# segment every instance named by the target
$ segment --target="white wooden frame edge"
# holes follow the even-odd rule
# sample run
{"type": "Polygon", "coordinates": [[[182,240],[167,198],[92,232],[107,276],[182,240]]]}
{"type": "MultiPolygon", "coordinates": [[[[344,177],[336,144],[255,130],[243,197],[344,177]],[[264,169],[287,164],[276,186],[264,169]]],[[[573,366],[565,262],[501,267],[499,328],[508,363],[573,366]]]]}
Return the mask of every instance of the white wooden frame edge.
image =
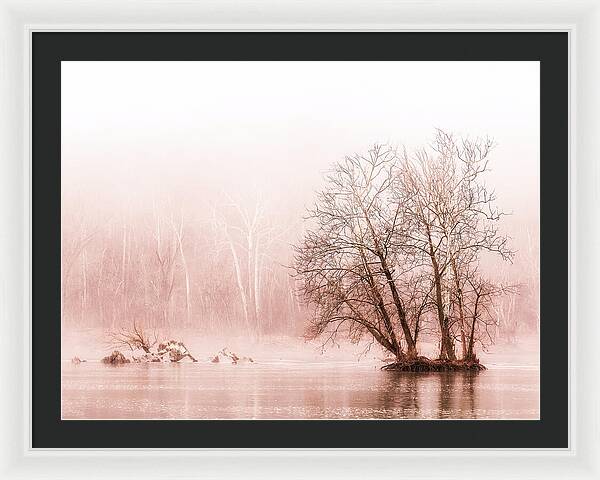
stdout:
{"type": "Polygon", "coordinates": [[[600,463],[593,454],[600,451],[600,416],[598,384],[594,382],[600,359],[593,342],[600,341],[599,328],[593,321],[593,294],[598,284],[594,274],[598,266],[598,227],[591,221],[599,204],[599,171],[593,160],[599,156],[600,108],[600,7],[596,1],[491,1],[476,3],[465,0],[390,3],[354,1],[342,4],[313,1],[304,3],[264,1],[220,2],[117,1],[0,0],[0,219],[2,223],[0,241],[0,345],[2,380],[6,390],[0,394],[0,466],[3,478],[79,478],[84,475],[95,478],[161,478],[178,476],[279,478],[332,477],[357,478],[370,475],[377,476],[489,478],[522,477],[546,477],[600,478],[600,463]],[[509,31],[554,30],[570,32],[570,220],[570,393],[571,411],[569,450],[440,450],[185,450],[119,450],[32,450],[30,446],[29,385],[30,373],[30,245],[31,235],[30,194],[29,43],[31,32],[42,30],[226,30],[433,31],[509,31]],[[587,367],[575,375],[576,363],[587,367]],[[135,20],[147,8],[141,20],[135,20]],[[240,14],[241,6],[249,9],[240,14]]]}

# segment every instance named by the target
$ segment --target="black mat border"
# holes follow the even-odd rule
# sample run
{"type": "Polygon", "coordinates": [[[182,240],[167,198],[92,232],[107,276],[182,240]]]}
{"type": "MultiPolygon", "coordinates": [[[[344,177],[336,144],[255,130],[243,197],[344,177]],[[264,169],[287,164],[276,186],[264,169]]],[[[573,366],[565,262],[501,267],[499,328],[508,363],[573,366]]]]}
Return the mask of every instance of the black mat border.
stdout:
{"type": "Polygon", "coordinates": [[[33,199],[32,283],[33,293],[33,355],[32,444],[34,448],[283,448],[288,447],[323,448],[567,448],[568,442],[568,34],[559,32],[453,33],[204,33],[108,32],[104,33],[34,32],[32,53],[33,199]],[[404,60],[519,61],[536,60],[541,62],[541,299],[542,311],[541,360],[541,421],[402,421],[83,421],[60,421],[60,60],[364,60],[404,60]]]}

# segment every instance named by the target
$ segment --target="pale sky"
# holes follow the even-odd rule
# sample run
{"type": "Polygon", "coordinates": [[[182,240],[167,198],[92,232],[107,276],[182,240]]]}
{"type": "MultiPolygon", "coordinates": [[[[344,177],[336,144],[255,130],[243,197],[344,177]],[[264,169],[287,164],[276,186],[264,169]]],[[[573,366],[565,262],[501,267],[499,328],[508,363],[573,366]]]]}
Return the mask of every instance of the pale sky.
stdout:
{"type": "Polygon", "coordinates": [[[469,136],[490,135],[498,145],[492,156],[488,184],[496,189],[499,206],[516,213],[509,222],[537,222],[539,209],[539,62],[249,62],[62,62],[62,152],[63,188],[87,192],[97,199],[118,201],[124,195],[142,197],[152,191],[193,192],[199,200],[220,191],[243,195],[258,190],[266,201],[286,208],[290,215],[301,215],[320,185],[323,171],[345,155],[366,151],[376,141],[411,147],[421,146],[433,138],[435,127],[469,136]]]}

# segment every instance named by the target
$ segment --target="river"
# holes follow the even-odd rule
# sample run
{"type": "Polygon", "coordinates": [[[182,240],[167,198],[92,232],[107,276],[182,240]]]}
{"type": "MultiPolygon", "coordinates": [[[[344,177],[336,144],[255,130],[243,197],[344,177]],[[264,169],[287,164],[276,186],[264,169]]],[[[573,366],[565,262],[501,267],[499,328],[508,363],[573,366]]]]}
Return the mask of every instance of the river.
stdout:
{"type": "Polygon", "coordinates": [[[164,364],[128,364],[120,366],[108,366],[95,361],[78,364],[62,363],[62,419],[535,419],[539,418],[539,366],[488,365],[488,370],[478,373],[411,373],[381,371],[375,366],[342,361],[332,362],[278,361],[241,365],[198,363],[164,364]]]}

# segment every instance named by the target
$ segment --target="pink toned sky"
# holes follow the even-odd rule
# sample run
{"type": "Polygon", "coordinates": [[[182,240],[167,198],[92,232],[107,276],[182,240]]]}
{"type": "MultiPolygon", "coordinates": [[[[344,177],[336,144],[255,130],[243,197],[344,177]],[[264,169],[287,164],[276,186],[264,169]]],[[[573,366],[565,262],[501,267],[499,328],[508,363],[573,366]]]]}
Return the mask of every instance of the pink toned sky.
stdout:
{"type": "Polygon", "coordinates": [[[158,191],[176,196],[186,191],[190,209],[221,192],[242,198],[260,191],[264,201],[292,218],[299,218],[322,184],[322,174],[333,162],[355,152],[365,152],[375,141],[417,147],[431,140],[435,126],[459,134],[493,136],[499,146],[493,153],[488,184],[495,188],[502,209],[515,212],[506,222],[506,227],[518,242],[524,225],[537,231],[539,211],[539,62],[62,62],[62,174],[64,191],[83,193],[97,209],[112,208],[125,200],[141,205],[158,191]]]}

